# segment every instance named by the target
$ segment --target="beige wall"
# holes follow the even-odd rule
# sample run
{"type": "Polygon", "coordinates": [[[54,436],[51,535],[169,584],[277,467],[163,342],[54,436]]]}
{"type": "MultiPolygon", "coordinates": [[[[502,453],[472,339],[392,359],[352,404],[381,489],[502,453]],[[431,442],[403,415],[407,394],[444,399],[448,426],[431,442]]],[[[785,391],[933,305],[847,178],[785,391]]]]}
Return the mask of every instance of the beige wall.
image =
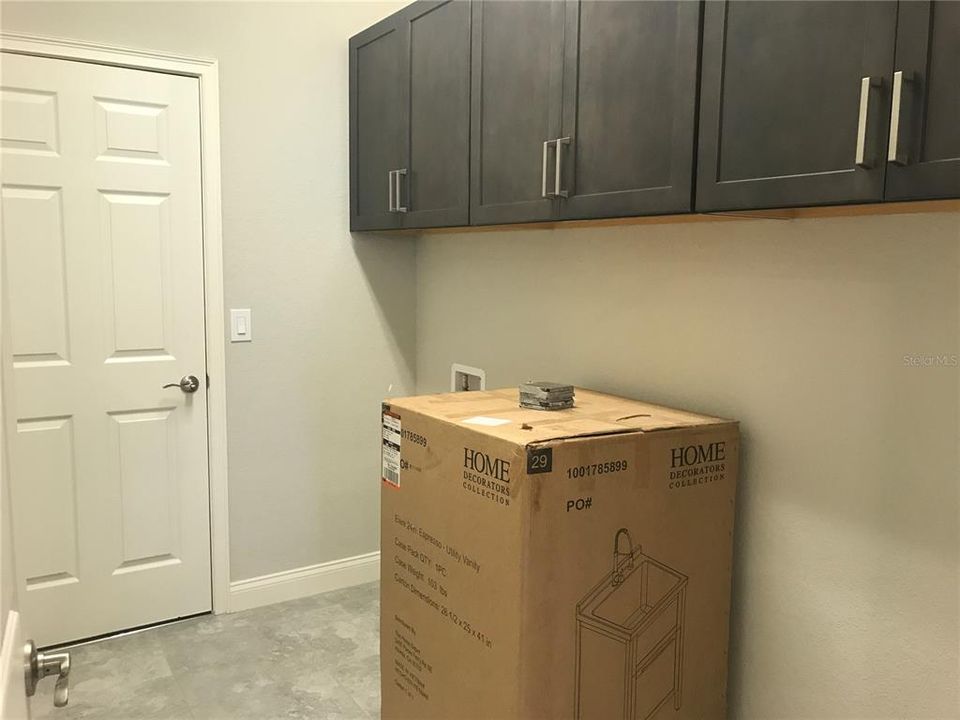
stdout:
{"type": "Polygon", "coordinates": [[[732,638],[731,717],[741,720],[856,718],[960,718],[958,703],[958,477],[958,368],[905,367],[905,354],[960,354],[960,216],[956,214],[823,220],[718,222],[709,224],[428,236],[418,246],[418,389],[425,392],[447,389],[451,361],[485,368],[489,387],[513,385],[527,378],[556,380],[741,419],[745,460],[739,498],[732,638]]]}
{"type": "Polygon", "coordinates": [[[381,397],[412,392],[414,372],[414,242],[408,239],[385,242],[351,238],[348,230],[347,39],[403,3],[2,3],[2,29],[59,36],[215,58],[220,61],[224,263],[226,306],[253,309],[254,342],[227,346],[227,362],[232,578],[241,579],[372,551],[378,547],[378,414],[381,397]]]}

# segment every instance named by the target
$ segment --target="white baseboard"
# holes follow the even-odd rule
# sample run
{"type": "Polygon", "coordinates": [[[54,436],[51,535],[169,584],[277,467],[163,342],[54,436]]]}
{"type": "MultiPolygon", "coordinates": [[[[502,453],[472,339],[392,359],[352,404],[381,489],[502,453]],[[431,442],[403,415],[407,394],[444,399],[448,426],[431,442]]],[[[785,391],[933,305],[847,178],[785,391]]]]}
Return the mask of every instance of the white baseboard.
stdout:
{"type": "Polygon", "coordinates": [[[230,586],[229,612],[236,612],[379,580],[380,552],[372,552],[366,554],[232,582],[230,586]]]}

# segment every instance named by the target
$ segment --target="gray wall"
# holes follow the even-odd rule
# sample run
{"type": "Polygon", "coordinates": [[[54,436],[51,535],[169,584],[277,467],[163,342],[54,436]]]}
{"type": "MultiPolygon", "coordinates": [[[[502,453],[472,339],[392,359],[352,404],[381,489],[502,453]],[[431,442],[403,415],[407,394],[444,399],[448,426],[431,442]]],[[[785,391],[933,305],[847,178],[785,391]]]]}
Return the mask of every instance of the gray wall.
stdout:
{"type": "Polygon", "coordinates": [[[527,379],[557,380],[742,420],[744,459],[739,496],[731,660],[731,719],[958,718],[958,570],[958,433],[958,368],[905,366],[904,355],[960,353],[960,216],[955,214],[822,220],[717,222],[709,224],[436,235],[420,239],[418,250],[418,390],[447,390],[453,360],[486,369],[488,387],[508,386],[527,379]]]}
{"type": "Polygon", "coordinates": [[[348,229],[347,38],[397,8],[403,3],[2,3],[2,29],[217,58],[220,62],[223,229],[226,306],[253,308],[254,342],[227,346],[227,366],[232,578],[236,580],[372,551],[378,548],[378,402],[385,396],[413,392],[415,242],[407,238],[386,242],[351,238],[348,229]]]}

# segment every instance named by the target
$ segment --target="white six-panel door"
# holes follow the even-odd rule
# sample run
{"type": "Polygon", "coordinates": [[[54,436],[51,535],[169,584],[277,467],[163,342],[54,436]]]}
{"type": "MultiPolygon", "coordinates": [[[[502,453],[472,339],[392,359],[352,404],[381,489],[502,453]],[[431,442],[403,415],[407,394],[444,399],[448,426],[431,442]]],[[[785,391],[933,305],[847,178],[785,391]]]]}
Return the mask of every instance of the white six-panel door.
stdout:
{"type": "Polygon", "coordinates": [[[40,646],[93,636],[211,609],[204,334],[199,95],[197,78],[3,53],[0,158],[2,165],[2,226],[11,321],[16,429],[10,473],[15,551],[21,610],[32,635],[40,646]],[[193,374],[202,381],[196,394],[162,386],[193,374]]]}
{"type": "Polygon", "coordinates": [[[5,338],[9,322],[8,306],[6,302],[4,256],[0,251],[0,720],[29,720],[30,709],[26,693],[26,680],[24,672],[24,636],[19,610],[17,582],[13,561],[11,518],[8,484],[8,440],[15,435],[15,424],[7,410],[11,398],[12,360],[5,338]]]}

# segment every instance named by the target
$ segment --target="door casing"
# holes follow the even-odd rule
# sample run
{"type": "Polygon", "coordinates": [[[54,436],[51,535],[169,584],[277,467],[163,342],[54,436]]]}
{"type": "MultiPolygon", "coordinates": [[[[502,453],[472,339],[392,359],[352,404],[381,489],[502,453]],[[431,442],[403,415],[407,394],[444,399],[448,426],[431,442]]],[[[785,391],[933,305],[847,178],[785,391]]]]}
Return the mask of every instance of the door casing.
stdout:
{"type": "Polygon", "coordinates": [[[214,59],[190,57],[75,40],[5,32],[0,34],[0,52],[75,61],[194,77],[200,82],[200,105],[201,172],[205,333],[208,405],[207,423],[211,542],[212,602],[214,614],[229,612],[230,582],[225,357],[221,201],[218,62],[214,59]]]}

